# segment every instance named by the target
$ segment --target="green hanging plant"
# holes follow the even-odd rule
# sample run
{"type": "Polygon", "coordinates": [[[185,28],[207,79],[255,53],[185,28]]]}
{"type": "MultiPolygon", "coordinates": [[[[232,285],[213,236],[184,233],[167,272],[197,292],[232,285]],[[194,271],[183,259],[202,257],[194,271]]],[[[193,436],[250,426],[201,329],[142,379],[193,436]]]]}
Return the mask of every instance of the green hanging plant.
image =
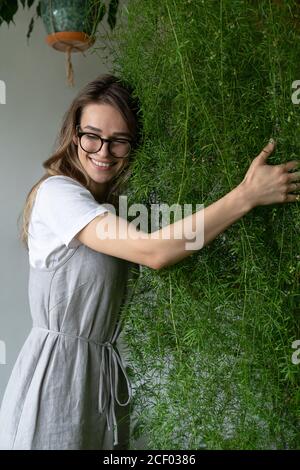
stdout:
{"type": "MultiPolygon", "coordinates": [[[[45,10],[47,4],[48,8],[52,8],[51,4],[55,4],[56,9],[62,8],[62,9],[66,7],[67,2],[65,1],[45,0],[47,1],[39,0],[20,0],[23,10],[27,5],[27,8],[31,8],[34,4],[36,6],[35,15],[31,18],[26,36],[28,42],[33,29],[35,20],[39,18],[43,18],[46,29],[48,24],[47,17],[43,16],[42,9],[43,3],[45,10]]],[[[0,27],[3,22],[5,22],[9,25],[11,22],[15,24],[14,19],[13,19],[18,10],[20,5],[18,0],[0,0],[0,27]]],[[[107,10],[107,6],[101,1],[96,2],[93,0],[88,0],[85,2],[88,10],[88,14],[92,13],[94,20],[94,26],[96,27],[98,23],[102,20],[107,10]]],[[[116,17],[118,10],[119,0],[110,0],[108,7],[108,14],[107,21],[112,31],[116,24],[116,17]]],[[[69,1],[71,7],[73,2],[69,1]]],[[[84,3],[82,0],[80,4],[84,3]]]]}

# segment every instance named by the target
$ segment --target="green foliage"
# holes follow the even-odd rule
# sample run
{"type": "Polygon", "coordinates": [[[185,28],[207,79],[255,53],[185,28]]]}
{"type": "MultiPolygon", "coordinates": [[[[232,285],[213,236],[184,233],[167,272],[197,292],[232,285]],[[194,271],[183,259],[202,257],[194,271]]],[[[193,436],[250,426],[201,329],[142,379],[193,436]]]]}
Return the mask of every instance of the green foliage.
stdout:
{"type": "MultiPolygon", "coordinates": [[[[299,449],[300,387],[300,367],[292,363],[292,341],[300,338],[299,313],[300,240],[299,205],[291,203],[257,207],[221,234],[207,246],[177,264],[158,271],[143,267],[130,307],[124,312],[126,340],[130,348],[135,389],[133,408],[139,418],[133,437],[145,434],[150,449],[299,449]]],[[[129,203],[148,202],[151,197],[168,204],[203,203],[206,207],[227,193],[242,180],[252,160],[271,136],[277,139],[277,149],[268,160],[268,164],[277,164],[300,158],[299,107],[291,102],[292,82],[300,78],[300,6],[296,1],[246,0],[199,1],[167,0],[130,0],[122,21],[109,38],[110,53],[113,57],[113,73],[125,78],[134,85],[142,104],[144,119],[144,142],[134,158],[129,203]]]]}
{"type": "MultiPolygon", "coordinates": [[[[19,6],[18,0],[0,0],[0,27],[3,22],[7,22],[8,27],[11,22],[15,25],[14,19],[14,15],[17,13],[19,6]]],[[[28,40],[29,40],[34,24],[34,18],[41,17],[41,10],[40,12],[41,5],[41,1],[31,0],[19,0],[24,10],[25,7],[30,8],[35,3],[37,4],[35,14],[31,19],[29,24],[28,31],[26,36],[28,40]]]]}

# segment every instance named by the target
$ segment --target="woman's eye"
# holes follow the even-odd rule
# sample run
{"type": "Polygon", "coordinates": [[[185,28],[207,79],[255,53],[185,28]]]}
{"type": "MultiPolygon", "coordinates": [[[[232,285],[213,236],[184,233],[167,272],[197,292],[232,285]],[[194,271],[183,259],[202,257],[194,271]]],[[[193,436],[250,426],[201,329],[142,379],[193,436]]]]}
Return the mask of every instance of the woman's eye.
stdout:
{"type": "Polygon", "coordinates": [[[88,138],[94,140],[98,140],[99,138],[97,136],[91,135],[87,135],[88,138]]]}

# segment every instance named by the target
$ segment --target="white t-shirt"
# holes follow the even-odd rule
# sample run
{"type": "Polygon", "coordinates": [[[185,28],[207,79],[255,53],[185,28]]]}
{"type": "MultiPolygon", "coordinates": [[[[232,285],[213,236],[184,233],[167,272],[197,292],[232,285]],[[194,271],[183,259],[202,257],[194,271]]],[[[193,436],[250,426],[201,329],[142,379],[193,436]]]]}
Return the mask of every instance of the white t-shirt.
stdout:
{"type": "Polygon", "coordinates": [[[99,204],[88,189],[72,178],[67,176],[59,175],[57,176],[51,176],[41,183],[37,191],[36,196],[30,217],[28,243],[29,253],[29,262],[33,267],[44,268],[51,268],[61,261],[68,254],[70,249],[74,249],[82,243],[74,237],[79,231],[98,215],[110,210],[104,205],[99,204]]]}

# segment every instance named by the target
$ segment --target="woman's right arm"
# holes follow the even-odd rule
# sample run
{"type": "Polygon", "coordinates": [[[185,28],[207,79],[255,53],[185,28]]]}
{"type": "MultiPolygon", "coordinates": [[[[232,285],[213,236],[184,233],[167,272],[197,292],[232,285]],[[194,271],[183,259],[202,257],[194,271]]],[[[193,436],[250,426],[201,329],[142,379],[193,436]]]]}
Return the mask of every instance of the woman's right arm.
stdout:
{"type": "Polygon", "coordinates": [[[275,148],[275,143],[269,143],[252,162],[242,182],[226,195],[207,207],[171,224],[151,233],[147,233],[136,229],[134,224],[109,212],[98,216],[82,229],[76,236],[81,242],[96,251],[120,258],[155,269],[160,269],[178,262],[205,246],[236,221],[242,217],[256,206],[296,201],[296,194],[288,194],[300,188],[300,172],[287,173],[299,166],[299,161],[292,161],[278,165],[267,165],[266,160],[275,148]],[[193,249],[187,248],[196,238],[197,242],[193,249]]]}

